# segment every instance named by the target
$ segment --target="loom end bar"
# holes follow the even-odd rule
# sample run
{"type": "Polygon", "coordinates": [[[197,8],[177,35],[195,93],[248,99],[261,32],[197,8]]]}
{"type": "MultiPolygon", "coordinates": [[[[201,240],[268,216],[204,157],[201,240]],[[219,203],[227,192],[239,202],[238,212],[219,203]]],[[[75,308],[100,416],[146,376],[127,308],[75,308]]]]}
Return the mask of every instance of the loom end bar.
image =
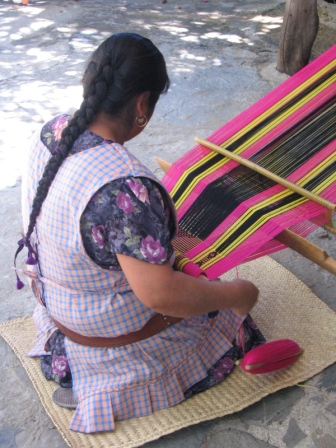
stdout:
{"type": "Polygon", "coordinates": [[[329,256],[328,253],[319,247],[293,232],[287,229],[278,235],[275,239],[279,241],[285,245],[329,272],[334,275],[336,275],[336,260],[329,256]]]}
{"type": "Polygon", "coordinates": [[[158,164],[165,174],[165,172],[167,172],[170,166],[170,165],[171,164],[166,161],[160,158],[156,157],[155,158],[155,159],[158,164]]]}

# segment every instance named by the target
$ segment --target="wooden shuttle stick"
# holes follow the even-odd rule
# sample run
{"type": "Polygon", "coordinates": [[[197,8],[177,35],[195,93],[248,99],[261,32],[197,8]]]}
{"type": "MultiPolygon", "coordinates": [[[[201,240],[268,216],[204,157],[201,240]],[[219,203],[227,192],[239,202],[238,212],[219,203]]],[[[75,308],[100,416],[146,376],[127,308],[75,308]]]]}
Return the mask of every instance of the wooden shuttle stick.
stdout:
{"type": "MultiPolygon", "coordinates": [[[[275,238],[277,240],[306,258],[315,263],[332,274],[336,275],[336,261],[331,257],[323,250],[319,247],[291,231],[287,229],[278,234],[275,238]]],[[[163,171],[164,173],[169,169],[170,165],[169,163],[161,159],[156,157],[156,161],[163,171]]]]}
{"type": "Polygon", "coordinates": [[[317,203],[333,211],[336,211],[336,205],[325,199],[279,176],[258,165],[253,162],[227,150],[206,140],[195,137],[195,141],[201,145],[206,147],[216,152],[221,154],[226,157],[239,163],[263,175],[288,189],[297,193],[304,197],[317,203]]]}

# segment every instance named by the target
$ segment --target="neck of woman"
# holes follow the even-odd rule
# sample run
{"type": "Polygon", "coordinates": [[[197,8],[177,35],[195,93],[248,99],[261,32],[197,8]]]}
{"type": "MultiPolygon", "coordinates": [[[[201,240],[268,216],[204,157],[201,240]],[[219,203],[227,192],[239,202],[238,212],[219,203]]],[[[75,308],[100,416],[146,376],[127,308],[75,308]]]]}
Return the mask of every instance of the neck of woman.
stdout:
{"type": "Polygon", "coordinates": [[[129,131],[119,118],[112,118],[103,113],[99,113],[93,121],[87,128],[87,129],[96,134],[107,140],[111,140],[122,145],[128,140],[129,131]]]}

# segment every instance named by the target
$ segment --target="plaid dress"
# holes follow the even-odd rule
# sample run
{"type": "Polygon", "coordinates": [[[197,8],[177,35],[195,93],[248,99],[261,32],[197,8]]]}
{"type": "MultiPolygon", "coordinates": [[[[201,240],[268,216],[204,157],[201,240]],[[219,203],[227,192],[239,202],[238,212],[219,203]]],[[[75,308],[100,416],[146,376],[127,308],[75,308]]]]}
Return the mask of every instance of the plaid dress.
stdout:
{"type": "MultiPolygon", "coordinates": [[[[79,224],[83,212],[91,197],[104,185],[113,180],[123,177],[146,177],[159,183],[152,173],[124,147],[118,144],[104,143],[98,146],[68,157],[61,166],[51,186],[38,219],[33,242],[37,244],[39,256],[39,267],[35,289],[48,306],[37,305],[34,315],[37,331],[37,341],[29,356],[39,356],[45,354],[45,344],[56,329],[51,320],[50,315],[72,330],[87,336],[113,337],[139,330],[155,313],[144,305],[133,293],[122,271],[111,271],[101,268],[88,256],[83,245],[79,224]]],[[[96,348],[83,346],[66,339],[66,351],[72,374],[73,388],[78,404],[70,426],[71,430],[87,433],[114,430],[115,421],[148,415],[154,411],[174,405],[185,399],[185,392],[206,378],[209,370],[232,348],[232,342],[243,319],[230,310],[222,310],[214,317],[203,315],[186,319],[156,335],[143,341],[125,346],[113,348],[96,348]]],[[[26,228],[34,193],[50,153],[37,135],[29,154],[27,175],[23,178],[23,215],[26,228]]]]}

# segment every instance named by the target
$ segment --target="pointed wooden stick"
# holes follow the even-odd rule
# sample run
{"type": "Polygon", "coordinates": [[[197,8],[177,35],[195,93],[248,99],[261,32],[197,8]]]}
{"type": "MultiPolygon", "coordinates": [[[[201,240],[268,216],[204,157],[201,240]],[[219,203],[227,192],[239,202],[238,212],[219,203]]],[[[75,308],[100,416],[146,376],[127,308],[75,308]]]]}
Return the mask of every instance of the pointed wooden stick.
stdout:
{"type": "Polygon", "coordinates": [[[158,164],[164,173],[168,170],[171,165],[170,163],[160,158],[156,157],[155,158],[155,159],[158,164]]]}
{"type": "MultiPolygon", "coordinates": [[[[319,247],[291,231],[287,229],[276,236],[275,239],[298,253],[311,261],[312,261],[324,269],[333,274],[336,275],[336,261],[331,257],[323,250],[319,247]]],[[[171,164],[166,161],[157,157],[156,156],[156,161],[163,171],[166,172],[169,168],[171,164]]]]}
{"type": "Polygon", "coordinates": [[[206,147],[231,159],[259,173],[283,186],[288,189],[297,193],[304,197],[317,203],[333,211],[336,211],[336,205],[325,199],[301,187],[296,184],[289,181],[275,174],[253,162],[227,150],[206,140],[195,137],[195,141],[201,145],[206,147]]]}

